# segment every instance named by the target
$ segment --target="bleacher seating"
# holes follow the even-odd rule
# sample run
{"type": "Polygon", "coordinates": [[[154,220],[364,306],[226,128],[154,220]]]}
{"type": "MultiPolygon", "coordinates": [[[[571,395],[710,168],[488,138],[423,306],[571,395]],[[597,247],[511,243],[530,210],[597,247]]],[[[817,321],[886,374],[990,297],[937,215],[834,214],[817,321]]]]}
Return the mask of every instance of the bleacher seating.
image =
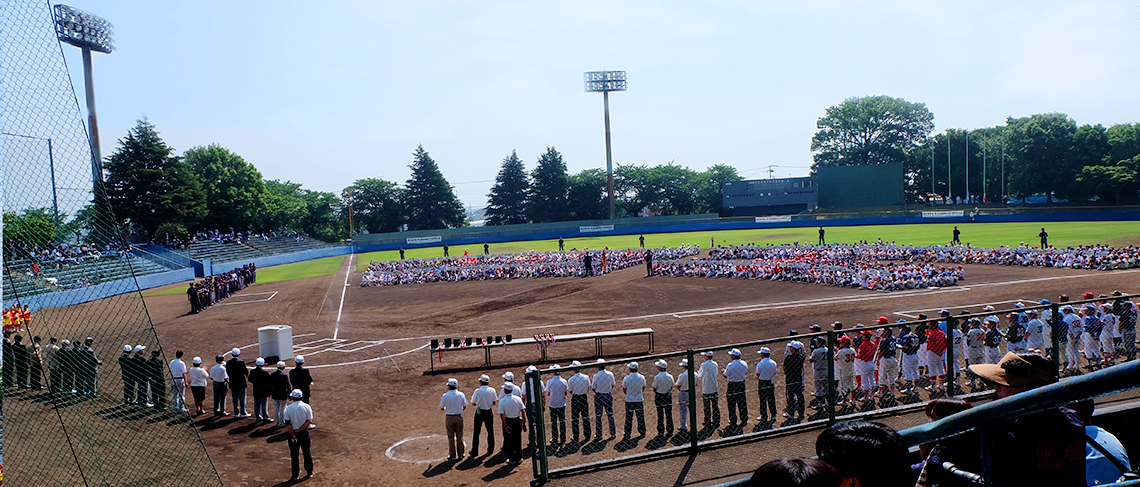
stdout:
{"type": "Polygon", "coordinates": [[[31,276],[29,270],[31,261],[24,259],[9,261],[4,271],[3,300],[15,299],[17,295],[22,297],[51,292],[75,289],[137,276],[169,271],[174,269],[150,260],[134,256],[129,259],[117,256],[105,256],[98,259],[88,259],[80,263],[57,268],[53,265],[45,265],[39,276],[31,276]],[[10,269],[15,272],[10,276],[6,272],[10,269]]]}
{"type": "Polygon", "coordinates": [[[248,245],[268,254],[273,255],[290,253],[334,247],[334,245],[315,239],[307,237],[303,237],[299,242],[295,237],[282,236],[277,237],[272,237],[268,240],[255,237],[249,239],[248,245]]]}
{"type": "Polygon", "coordinates": [[[295,237],[279,236],[265,240],[259,237],[250,237],[246,243],[200,240],[191,244],[190,249],[190,257],[196,260],[211,259],[213,264],[250,259],[272,255],[285,254],[331,247],[335,245],[304,236],[299,242],[295,237]]]}

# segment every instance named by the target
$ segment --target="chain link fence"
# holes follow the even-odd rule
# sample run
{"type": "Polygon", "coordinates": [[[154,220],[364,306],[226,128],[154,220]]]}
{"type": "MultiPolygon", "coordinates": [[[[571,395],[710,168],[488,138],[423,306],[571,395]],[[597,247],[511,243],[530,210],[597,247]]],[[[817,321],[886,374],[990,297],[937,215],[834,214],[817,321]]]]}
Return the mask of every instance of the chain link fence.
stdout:
{"type": "Polygon", "coordinates": [[[82,113],[63,56],[64,47],[57,39],[51,3],[35,0],[4,0],[0,4],[3,26],[0,36],[0,108],[3,112],[0,163],[2,172],[4,341],[3,346],[3,433],[7,480],[16,485],[222,485],[169,371],[168,359],[156,335],[134,279],[138,274],[168,270],[130,252],[120,223],[102,196],[82,113]]]}
{"type": "MultiPolygon", "coordinates": [[[[532,425],[533,467],[537,479],[670,456],[695,453],[734,444],[790,438],[798,432],[822,428],[840,419],[893,417],[921,410],[932,398],[960,397],[975,401],[989,395],[988,386],[967,370],[970,363],[997,363],[1005,353],[1035,349],[1052,358],[1059,368],[1074,376],[1135,358],[1135,347],[1124,344],[1136,337],[1113,341],[1110,327],[1089,327],[1095,320],[1105,324],[1117,320],[1131,330],[1136,322],[1129,295],[1061,303],[1031,303],[1006,310],[983,309],[980,313],[938,315],[905,322],[885,323],[882,317],[874,326],[826,330],[757,341],[623,359],[554,366],[527,373],[527,390],[545,393],[528,395],[532,425]],[[1086,335],[1066,362],[1064,337],[1077,325],[1086,335]],[[1071,306],[1079,319],[1070,317],[1065,306],[1071,306]],[[1098,338],[1103,331],[1109,330],[1105,342],[1098,338]],[[993,330],[987,343],[985,327],[993,330]]],[[[1101,400],[1122,401],[1119,394],[1101,400]]]]}

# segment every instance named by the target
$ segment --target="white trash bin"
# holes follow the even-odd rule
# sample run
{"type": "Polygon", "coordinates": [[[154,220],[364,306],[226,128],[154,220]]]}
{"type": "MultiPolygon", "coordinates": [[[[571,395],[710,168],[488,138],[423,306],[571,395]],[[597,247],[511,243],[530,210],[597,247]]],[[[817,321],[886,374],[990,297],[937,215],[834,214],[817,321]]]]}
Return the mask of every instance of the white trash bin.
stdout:
{"type": "Polygon", "coordinates": [[[266,358],[267,365],[271,362],[275,365],[276,361],[285,361],[293,358],[292,327],[287,325],[273,325],[258,328],[259,348],[260,357],[266,358]]]}

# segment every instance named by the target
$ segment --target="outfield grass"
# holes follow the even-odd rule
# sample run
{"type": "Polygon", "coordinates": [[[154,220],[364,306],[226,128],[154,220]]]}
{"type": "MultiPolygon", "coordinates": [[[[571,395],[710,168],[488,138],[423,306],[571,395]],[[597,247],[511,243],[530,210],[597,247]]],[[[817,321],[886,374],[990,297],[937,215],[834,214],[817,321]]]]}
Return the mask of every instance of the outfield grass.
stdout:
{"type": "MultiPolygon", "coordinates": [[[[1016,245],[1022,241],[1035,246],[1038,242],[1037,235],[1043,225],[1049,234],[1049,243],[1059,247],[1093,244],[1128,245],[1140,242],[1140,221],[1121,222],[981,223],[958,224],[962,242],[983,247],[995,247],[999,245],[1016,245]]],[[[715,236],[717,244],[779,244],[797,242],[815,243],[818,239],[818,227],[781,228],[710,231],[646,234],[646,247],[671,247],[686,243],[707,247],[715,236]]],[[[901,244],[928,245],[949,243],[954,224],[932,223],[926,224],[825,227],[827,243],[852,243],[863,239],[873,241],[879,238],[901,244]]],[[[597,248],[608,247],[612,249],[637,248],[639,244],[637,235],[569,238],[565,240],[565,249],[597,248]]],[[[557,250],[557,239],[550,240],[520,241],[490,244],[491,253],[509,253],[552,250],[557,250]]],[[[400,258],[398,250],[365,253],[358,255],[358,271],[364,271],[370,261],[393,260],[400,258]]],[[[442,246],[411,249],[405,251],[405,258],[442,257],[442,246]]],[[[449,246],[450,256],[462,255],[465,250],[475,255],[483,252],[482,244],[449,246]]]]}
{"type": "MultiPolygon", "coordinates": [[[[258,280],[257,284],[262,284],[336,274],[345,256],[335,256],[326,258],[268,267],[258,269],[257,274],[258,280]]],[[[186,293],[187,281],[177,286],[157,291],[143,293],[144,297],[168,295],[186,293]]],[[[218,267],[224,267],[223,263],[218,267]]]]}

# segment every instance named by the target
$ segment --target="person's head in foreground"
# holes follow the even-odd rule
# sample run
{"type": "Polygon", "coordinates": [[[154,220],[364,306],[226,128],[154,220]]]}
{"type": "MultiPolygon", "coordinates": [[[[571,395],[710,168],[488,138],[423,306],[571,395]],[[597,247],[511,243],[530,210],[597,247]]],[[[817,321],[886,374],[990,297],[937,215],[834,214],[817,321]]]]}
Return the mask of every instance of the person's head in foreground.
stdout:
{"type": "Polygon", "coordinates": [[[816,442],[817,457],[835,468],[840,480],[839,485],[843,487],[900,487],[913,485],[915,480],[909,466],[908,449],[902,436],[892,428],[883,424],[861,421],[842,421],[828,428],[819,435],[816,442]]]}
{"type": "Polygon", "coordinates": [[[787,459],[785,458],[771,461],[760,466],[752,475],[747,485],[751,487],[835,487],[839,485],[839,478],[834,468],[826,462],[817,459],[795,458],[787,459]]]}
{"type": "Polygon", "coordinates": [[[1040,354],[1032,352],[1024,352],[1020,353],[1008,352],[998,364],[980,364],[970,365],[969,369],[988,383],[993,384],[994,388],[994,399],[1002,399],[1029,390],[1057,382],[1058,378],[1058,371],[1052,361],[1040,354]]]}

